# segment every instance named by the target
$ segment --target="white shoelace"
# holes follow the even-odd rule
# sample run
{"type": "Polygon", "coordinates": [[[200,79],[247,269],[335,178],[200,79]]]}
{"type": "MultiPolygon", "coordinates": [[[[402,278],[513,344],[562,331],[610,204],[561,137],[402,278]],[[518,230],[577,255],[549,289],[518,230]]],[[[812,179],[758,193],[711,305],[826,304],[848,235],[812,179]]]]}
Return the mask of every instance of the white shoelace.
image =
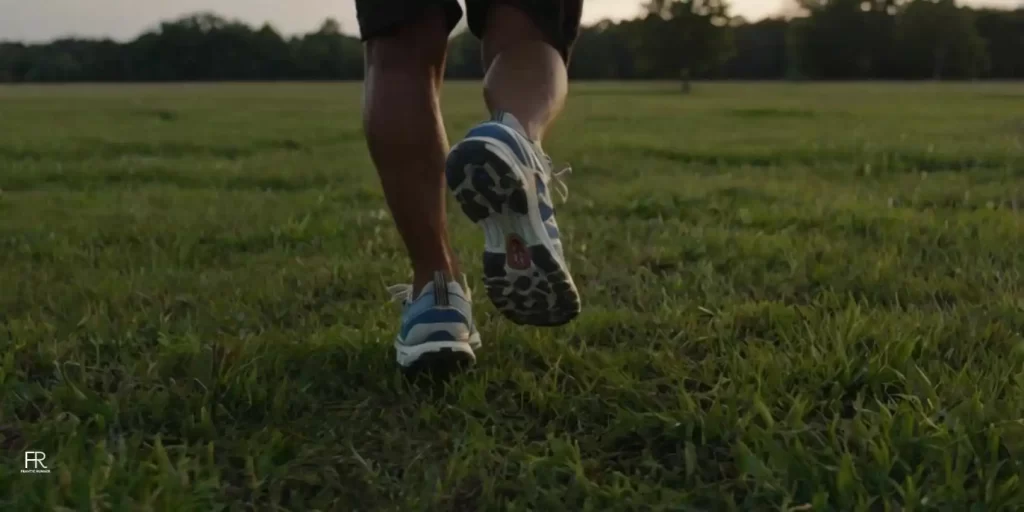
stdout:
{"type": "MultiPolygon", "coordinates": [[[[409,283],[389,285],[387,288],[388,293],[391,294],[391,302],[395,302],[408,303],[413,301],[415,293],[413,284],[409,283]]],[[[462,287],[464,296],[468,299],[471,297],[471,291],[465,277],[463,277],[460,286],[462,287]]]]}
{"type": "Polygon", "coordinates": [[[411,301],[412,296],[414,292],[412,283],[407,283],[405,284],[399,284],[388,286],[387,290],[391,295],[391,302],[403,302],[403,303],[411,301]]]}
{"type": "MultiPolygon", "coordinates": [[[[553,181],[555,185],[555,189],[561,197],[563,202],[567,202],[569,195],[569,189],[565,176],[572,174],[573,170],[571,166],[566,166],[566,167],[557,172],[551,171],[548,174],[550,181],[553,181]]],[[[548,169],[553,169],[553,162],[550,156],[545,156],[548,164],[548,169]]]]}

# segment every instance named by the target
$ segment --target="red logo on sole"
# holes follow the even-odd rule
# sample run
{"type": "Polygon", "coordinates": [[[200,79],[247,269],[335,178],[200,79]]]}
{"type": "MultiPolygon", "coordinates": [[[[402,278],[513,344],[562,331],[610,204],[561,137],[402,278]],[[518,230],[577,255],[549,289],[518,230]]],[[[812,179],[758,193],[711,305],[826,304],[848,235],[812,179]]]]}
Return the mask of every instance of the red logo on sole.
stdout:
{"type": "Polygon", "coordinates": [[[526,270],[532,267],[532,261],[528,249],[522,239],[514,235],[508,235],[506,242],[506,263],[508,267],[517,270],[526,270]]]}

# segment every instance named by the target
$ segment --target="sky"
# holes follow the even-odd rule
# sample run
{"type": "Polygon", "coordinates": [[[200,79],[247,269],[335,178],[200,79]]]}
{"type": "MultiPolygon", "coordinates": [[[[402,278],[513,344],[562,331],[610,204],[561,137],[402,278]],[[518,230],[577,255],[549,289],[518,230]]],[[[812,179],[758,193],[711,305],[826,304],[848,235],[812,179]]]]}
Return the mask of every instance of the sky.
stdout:
{"type": "MultiPolygon", "coordinates": [[[[0,40],[39,42],[65,36],[108,37],[120,40],[131,39],[160,21],[199,11],[211,11],[228,18],[239,19],[253,25],[269,22],[284,34],[288,35],[312,31],[327,17],[333,17],[341,23],[344,33],[358,34],[353,0],[0,0],[0,40]]],[[[630,18],[638,13],[642,0],[585,0],[584,22],[593,22],[608,18],[615,19],[630,18]]],[[[793,0],[731,0],[732,12],[752,20],[782,12],[793,0]]],[[[966,4],[1004,7],[1024,7],[1024,0],[962,0],[966,4]]]]}

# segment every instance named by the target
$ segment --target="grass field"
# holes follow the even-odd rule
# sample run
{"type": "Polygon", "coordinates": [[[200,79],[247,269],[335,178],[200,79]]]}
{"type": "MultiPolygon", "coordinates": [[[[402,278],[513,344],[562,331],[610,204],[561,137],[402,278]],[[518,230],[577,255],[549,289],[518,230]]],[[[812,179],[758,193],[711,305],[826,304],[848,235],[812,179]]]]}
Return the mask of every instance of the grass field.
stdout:
{"type": "MultiPolygon", "coordinates": [[[[485,345],[476,368],[448,383],[408,382],[394,367],[392,348],[399,306],[387,303],[386,285],[407,282],[410,274],[362,141],[359,84],[0,87],[0,509],[5,510],[498,510],[1024,510],[1024,84],[698,85],[693,96],[678,95],[674,84],[577,85],[565,116],[546,145],[556,161],[573,164],[572,195],[558,213],[585,308],[577,323],[553,331],[517,327],[507,321],[479,294],[476,307],[485,345]],[[50,474],[21,474],[25,450],[44,451],[50,474]]],[[[485,116],[477,85],[448,84],[445,101],[452,140],[485,116]]],[[[453,235],[472,282],[479,288],[482,235],[455,210],[453,235]]]]}

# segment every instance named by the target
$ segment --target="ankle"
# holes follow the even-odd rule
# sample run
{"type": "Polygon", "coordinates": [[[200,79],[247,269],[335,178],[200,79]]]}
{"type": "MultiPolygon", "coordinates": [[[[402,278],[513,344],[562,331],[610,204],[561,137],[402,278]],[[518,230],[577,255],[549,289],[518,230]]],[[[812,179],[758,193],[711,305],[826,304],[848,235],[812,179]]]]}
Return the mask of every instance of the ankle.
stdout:
{"type": "Polygon", "coordinates": [[[443,276],[445,284],[455,281],[460,281],[462,274],[452,264],[448,268],[425,270],[417,270],[414,272],[413,287],[414,293],[418,295],[423,288],[434,281],[436,275],[439,273],[443,276]]]}
{"type": "Polygon", "coordinates": [[[544,135],[546,125],[542,123],[524,121],[518,116],[512,112],[505,110],[496,110],[491,113],[491,121],[501,123],[515,130],[525,137],[534,144],[539,145],[544,135]]]}

